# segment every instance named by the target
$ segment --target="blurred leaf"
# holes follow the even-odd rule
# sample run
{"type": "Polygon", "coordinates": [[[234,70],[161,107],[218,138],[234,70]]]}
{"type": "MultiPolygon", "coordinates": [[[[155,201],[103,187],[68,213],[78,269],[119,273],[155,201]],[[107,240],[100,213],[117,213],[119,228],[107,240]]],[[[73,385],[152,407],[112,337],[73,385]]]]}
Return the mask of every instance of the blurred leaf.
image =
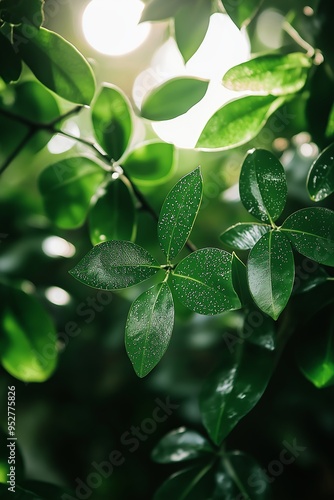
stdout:
{"type": "Polygon", "coordinates": [[[232,353],[226,350],[223,354],[221,369],[209,377],[204,386],[200,399],[200,407],[204,425],[213,441],[218,445],[222,442],[237,424],[256,404],[263,395],[274,368],[272,352],[243,341],[232,353]],[[256,365],[256,370],[252,368],[256,365]]]}
{"type": "Polygon", "coordinates": [[[253,150],[248,153],[243,163],[240,175],[239,187],[241,200],[248,212],[262,222],[271,224],[279,218],[285,206],[287,195],[287,186],[285,172],[283,167],[280,162],[271,152],[260,149],[253,150]]]}
{"type": "Polygon", "coordinates": [[[48,315],[35,298],[17,289],[6,287],[2,287],[1,292],[3,305],[2,322],[3,336],[1,340],[1,362],[4,368],[14,377],[25,382],[43,382],[49,378],[55,370],[57,362],[57,355],[56,342],[57,338],[54,326],[48,315]]]}
{"type": "MultiPolygon", "coordinates": [[[[15,488],[15,492],[8,492],[8,485],[0,484],[0,490],[1,498],[4,500],[46,500],[46,498],[40,496],[32,492],[22,488],[16,485],[15,488]]],[[[50,500],[52,499],[47,499],[50,500]]]]}
{"type": "Polygon", "coordinates": [[[172,119],[185,113],[202,99],[206,93],[210,81],[193,77],[186,77],[182,76],[173,78],[163,83],[149,92],[144,99],[141,108],[141,116],[147,119],[155,121],[167,120],[172,119]]]}
{"type": "Polygon", "coordinates": [[[138,146],[122,161],[122,166],[133,182],[139,185],[156,185],[165,182],[172,173],[174,165],[174,149],[173,145],[156,141],[149,141],[138,146]]]}
{"type": "Polygon", "coordinates": [[[106,186],[89,213],[89,220],[90,238],[93,245],[100,243],[107,240],[135,240],[137,226],[136,215],[136,211],[131,186],[125,179],[117,179],[106,186]]]}
{"type": "Polygon", "coordinates": [[[257,223],[237,223],[237,224],[229,228],[223,232],[220,236],[220,240],[225,244],[230,247],[234,249],[243,250],[247,250],[252,248],[261,237],[271,229],[271,226],[269,225],[257,223]]]}
{"type": "Polygon", "coordinates": [[[223,0],[223,4],[226,11],[238,28],[240,28],[243,26],[247,26],[252,19],[256,14],[262,4],[263,0],[249,0],[237,1],[223,0]]]}
{"type": "Polygon", "coordinates": [[[261,130],[270,116],[285,102],[283,97],[277,98],[273,96],[247,96],[230,101],[221,107],[209,120],[203,130],[197,143],[196,148],[203,150],[225,150],[239,146],[248,142],[256,136],[261,130]]]}
{"type": "Polygon", "coordinates": [[[330,266],[334,266],[334,212],[326,208],[320,207],[312,207],[299,210],[288,217],[283,224],[281,228],[286,234],[292,242],[297,251],[303,255],[317,262],[330,266]]]}
{"type": "Polygon", "coordinates": [[[334,192],[334,142],[324,150],[315,160],[312,165],[308,175],[307,184],[308,191],[311,199],[317,202],[324,199],[334,192]]]}
{"type": "Polygon", "coordinates": [[[261,56],[255,58],[231,68],[223,77],[223,85],[230,90],[239,91],[250,91],[260,95],[271,95],[278,96],[297,92],[304,87],[312,63],[311,59],[301,52],[297,52],[284,55],[278,54],[273,54],[261,56]]]}
{"type": "Polygon", "coordinates": [[[167,195],[160,212],[158,224],[158,237],[161,248],[169,262],[177,256],[184,246],[190,234],[199,210],[202,197],[203,184],[200,167],[197,168],[180,179],[167,195]]]}
{"type": "Polygon", "coordinates": [[[276,349],[277,343],[276,341],[277,337],[275,327],[275,323],[272,318],[264,314],[256,307],[254,306],[249,308],[245,316],[241,337],[251,343],[269,350],[272,351],[276,349]]]}
{"type": "Polygon", "coordinates": [[[260,309],[271,317],[276,321],[284,309],[291,295],[294,281],[294,263],[293,254],[289,240],[280,231],[271,231],[263,236],[256,244],[250,252],[247,265],[248,280],[251,293],[255,302],[260,309]]]}
{"type": "Polygon", "coordinates": [[[69,101],[76,103],[89,105],[94,96],[95,88],[95,79],[91,68],[85,59],[75,47],[59,35],[44,28],[37,29],[30,25],[28,34],[23,27],[18,27],[14,29],[14,47],[16,46],[23,60],[28,66],[34,74],[36,78],[48,88],[60,96],[69,101]]]}
{"type": "Polygon", "coordinates": [[[58,162],[46,168],[41,174],[39,180],[39,186],[43,199],[46,213],[53,223],[60,227],[65,229],[79,227],[84,223],[87,215],[92,197],[103,180],[105,176],[104,170],[97,164],[88,158],[82,157],[71,157],[58,162]]]}
{"type": "Polygon", "coordinates": [[[317,26],[318,30],[318,35],[315,41],[317,49],[318,48],[321,50],[325,58],[325,64],[330,66],[330,69],[332,76],[334,72],[334,57],[332,44],[333,30],[332,20],[334,15],[334,6],[332,0],[319,0],[316,11],[317,26]]]}
{"type": "Polygon", "coordinates": [[[334,105],[334,94],[332,90],[333,82],[330,72],[326,64],[321,64],[318,66],[314,66],[309,84],[309,90],[307,103],[305,112],[307,120],[307,128],[300,130],[307,130],[312,137],[312,141],[319,145],[321,149],[328,145],[327,132],[328,123],[330,116],[331,110],[334,105]]]}
{"type": "Polygon", "coordinates": [[[157,491],[154,496],[154,500],[169,500],[173,498],[180,500],[202,500],[209,497],[213,489],[214,485],[211,468],[212,468],[212,464],[205,466],[191,468],[177,472],[167,479],[157,491]]]}
{"type": "Polygon", "coordinates": [[[232,256],[223,250],[212,248],[205,248],[194,252],[180,262],[172,273],[172,285],[177,297],[184,306],[198,313],[206,315],[213,315],[226,311],[240,308],[240,302],[232,284],[232,256]]]}
{"type": "Polygon", "coordinates": [[[160,267],[155,260],[146,250],[135,244],[127,241],[111,241],[101,243],[92,248],[86,255],[69,273],[81,282],[94,288],[109,290],[126,288],[135,284],[142,282],[157,273],[160,267]]]}
{"type": "Polygon", "coordinates": [[[325,133],[327,138],[332,138],[334,135],[334,106],[333,104],[329,115],[326,131],[325,133]]]}
{"type": "Polygon", "coordinates": [[[60,499],[64,500],[69,499],[67,500],[72,500],[73,496],[71,496],[71,492],[55,485],[40,481],[32,480],[27,480],[20,485],[27,490],[32,491],[46,500],[60,500],[60,499]]]}
{"type": "Polygon", "coordinates": [[[173,17],[182,4],[183,3],[187,3],[187,0],[168,0],[168,2],[165,0],[149,0],[146,4],[144,9],[142,15],[140,22],[151,21],[158,21],[166,19],[173,17]]]}
{"type": "Polygon", "coordinates": [[[159,362],[167,349],[172,334],[174,322],[174,307],[172,295],[169,286],[165,283],[161,283],[152,287],[137,298],[132,305],[127,320],[125,332],[125,343],[127,352],[137,375],[142,378],[146,376],[159,362]]]}
{"type": "Polygon", "coordinates": [[[194,431],[182,427],[169,433],[162,438],[152,451],[152,458],[155,462],[162,463],[173,463],[207,457],[208,457],[215,452],[208,440],[198,433],[194,431]]]}
{"type": "Polygon", "coordinates": [[[119,160],[124,153],[128,146],[131,138],[133,126],[131,112],[131,107],[130,103],[122,90],[115,86],[104,84],[97,96],[92,108],[92,120],[97,141],[113,160],[119,160]]]}
{"type": "Polygon", "coordinates": [[[211,1],[205,0],[196,0],[182,4],[175,14],[175,38],[179,49],[186,63],[197,50],[201,44],[206,34],[209,24],[211,12],[211,1]]]}
{"type": "Polygon", "coordinates": [[[0,77],[7,83],[13,82],[18,80],[20,76],[22,68],[21,60],[17,55],[12,46],[9,40],[0,32],[0,77]]]}
{"type": "Polygon", "coordinates": [[[11,24],[17,25],[22,23],[27,24],[31,24],[38,28],[41,26],[44,20],[43,12],[44,0],[1,0],[0,5],[0,16],[2,20],[11,24]]]}
{"type": "MultiPolygon", "coordinates": [[[[13,458],[9,458],[8,450],[7,445],[9,444],[8,439],[10,436],[4,432],[0,429],[0,483],[7,483],[8,478],[7,474],[9,474],[11,465],[15,467],[15,478],[17,483],[20,483],[23,478],[24,474],[24,467],[22,455],[19,446],[17,442],[15,445],[15,457],[14,462],[12,462],[13,458]]],[[[15,412],[15,406],[10,404],[9,400],[8,409],[10,409],[12,405],[14,414],[15,412]]],[[[8,415],[8,410],[6,410],[6,415],[8,415]]]]}

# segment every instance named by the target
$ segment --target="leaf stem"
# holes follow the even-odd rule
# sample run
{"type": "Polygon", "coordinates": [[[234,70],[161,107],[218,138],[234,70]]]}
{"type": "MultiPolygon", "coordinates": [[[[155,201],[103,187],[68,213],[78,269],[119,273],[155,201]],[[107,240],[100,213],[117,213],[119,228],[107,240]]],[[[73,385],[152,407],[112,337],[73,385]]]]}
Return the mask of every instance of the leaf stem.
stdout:
{"type": "Polygon", "coordinates": [[[22,139],[20,142],[8,157],[0,168],[0,175],[9,167],[12,162],[18,155],[24,147],[26,145],[36,132],[36,130],[34,129],[29,129],[26,134],[22,139]]]}
{"type": "Polygon", "coordinates": [[[307,41],[303,39],[293,26],[287,21],[285,20],[283,23],[282,28],[302,49],[306,50],[306,55],[311,58],[314,57],[316,51],[314,47],[307,42],[307,41]]]}

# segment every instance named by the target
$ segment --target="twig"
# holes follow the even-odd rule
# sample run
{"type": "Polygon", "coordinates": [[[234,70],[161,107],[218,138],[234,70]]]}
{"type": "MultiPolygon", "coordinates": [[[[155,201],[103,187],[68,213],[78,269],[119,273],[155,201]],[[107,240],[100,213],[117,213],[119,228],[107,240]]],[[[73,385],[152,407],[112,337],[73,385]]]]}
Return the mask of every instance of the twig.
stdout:
{"type": "Polygon", "coordinates": [[[315,55],[315,51],[314,47],[310,45],[307,41],[302,38],[296,30],[288,21],[284,21],[282,28],[297,44],[307,52],[306,55],[310,57],[312,57],[315,55]]]}
{"type": "Polygon", "coordinates": [[[6,170],[24,147],[36,132],[37,130],[33,129],[29,129],[27,133],[13,151],[7,158],[4,163],[0,168],[0,175],[6,170]]]}

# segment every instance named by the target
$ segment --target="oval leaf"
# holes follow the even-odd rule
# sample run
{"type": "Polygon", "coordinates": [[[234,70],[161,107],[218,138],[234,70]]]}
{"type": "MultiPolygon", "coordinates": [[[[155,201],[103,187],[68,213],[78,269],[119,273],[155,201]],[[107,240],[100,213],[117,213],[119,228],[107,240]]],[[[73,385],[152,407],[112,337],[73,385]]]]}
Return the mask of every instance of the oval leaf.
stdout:
{"type": "Polygon", "coordinates": [[[232,354],[228,350],[224,351],[223,368],[210,377],[203,389],[200,399],[200,406],[203,422],[212,440],[219,445],[243,417],[252,409],[262,396],[270,379],[274,367],[273,360],[273,354],[269,351],[243,341],[232,354]],[[256,366],[256,370],[250,370],[251,366],[256,366]]]}
{"type": "Polygon", "coordinates": [[[223,0],[223,4],[225,9],[227,13],[239,29],[243,26],[247,26],[252,19],[256,14],[264,0],[249,0],[237,1],[223,0]]]}
{"type": "Polygon", "coordinates": [[[55,328],[50,318],[43,308],[35,298],[17,289],[4,287],[1,291],[4,308],[2,315],[2,327],[3,331],[0,350],[1,364],[11,375],[24,382],[42,382],[48,379],[54,371],[57,363],[56,334],[55,328]]]}
{"type": "Polygon", "coordinates": [[[151,21],[158,21],[162,20],[167,19],[174,16],[176,12],[180,7],[180,0],[168,0],[168,2],[165,0],[149,0],[146,4],[144,9],[142,15],[140,22],[151,21]]]}
{"type": "Polygon", "coordinates": [[[330,266],[334,266],[334,212],[328,209],[320,207],[301,209],[294,213],[287,218],[281,228],[287,235],[292,242],[297,251],[303,255],[317,262],[330,266]]]}
{"type": "Polygon", "coordinates": [[[125,159],[122,163],[122,166],[133,182],[139,185],[154,185],[165,182],[167,178],[171,175],[174,165],[174,149],[173,145],[156,141],[150,141],[135,148],[125,159]]]}
{"type": "Polygon", "coordinates": [[[198,213],[202,197],[203,185],[200,167],[197,168],[180,179],[167,195],[160,212],[158,224],[158,237],[161,248],[169,261],[171,261],[177,256],[184,246],[189,236],[198,213]]]}
{"type": "Polygon", "coordinates": [[[214,487],[214,479],[212,471],[212,463],[203,467],[195,467],[180,471],[174,474],[164,482],[154,495],[154,500],[169,500],[172,498],[186,500],[202,500],[210,497],[210,495],[214,487]]]}
{"type": "Polygon", "coordinates": [[[132,305],[127,320],[125,332],[125,343],[127,352],[136,373],[141,378],[145,376],[157,365],[167,349],[172,334],[174,321],[174,307],[172,295],[169,286],[165,283],[161,283],[152,287],[137,298],[132,305]]]}
{"type": "Polygon", "coordinates": [[[9,40],[0,32],[0,77],[7,83],[13,82],[18,80],[20,76],[22,68],[21,61],[17,54],[14,50],[9,40]]]}
{"type": "Polygon", "coordinates": [[[186,63],[197,50],[200,46],[206,34],[209,24],[211,12],[211,2],[206,0],[195,0],[180,6],[179,10],[176,12],[174,20],[175,32],[175,38],[179,49],[186,63]]]}
{"type": "Polygon", "coordinates": [[[131,138],[133,126],[131,112],[131,105],[123,92],[115,86],[104,84],[92,106],[92,120],[97,141],[113,160],[118,160],[123,155],[129,144],[131,138]]]}
{"type": "Polygon", "coordinates": [[[317,202],[324,199],[334,192],[334,142],[324,150],[313,163],[309,172],[307,182],[307,188],[311,199],[317,202]]]}
{"type": "Polygon", "coordinates": [[[291,246],[287,238],[281,233],[277,231],[271,231],[263,236],[257,243],[250,252],[247,267],[249,287],[254,300],[259,308],[275,320],[277,319],[285,307],[289,299],[292,292],[294,279],[294,261],[291,246]]]}
{"type": "Polygon", "coordinates": [[[152,451],[152,458],[155,462],[162,463],[171,463],[191,460],[205,456],[209,457],[208,453],[212,454],[214,451],[210,443],[202,436],[198,433],[187,429],[183,427],[175,430],[164,436],[152,451]]]}
{"type": "Polygon", "coordinates": [[[31,24],[38,28],[42,25],[44,19],[43,12],[44,0],[1,0],[1,19],[6,22],[15,25],[23,23],[26,24],[31,24]]]}
{"type": "Polygon", "coordinates": [[[134,240],[136,233],[136,211],[130,185],[122,179],[117,179],[104,188],[103,192],[89,213],[89,220],[90,236],[92,244],[95,245],[107,240],[134,240]]]}
{"type": "Polygon", "coordinates": [[[141,282],[156,274],[160,267],[152,256],[143,248],[133,243],[126,241],[109,241],[97,245],[89,251],[86,255],[69,273],[83,283],[94,288],[109,290],[125,288],[141,282]]]}
{"type": "Polygon", "coordinates": [[[263,224],[255,223],[238,223],[231,227],[224,232],[220,236],[220,240],[225,244],[230,247],[234,249],[243,250],[247,250],[252,248],[261,237],[271,229],[271,226],[263,224]]]}
{"type": "Polygon", "coordinates": [[[60,96],[69,101],[76,103],[89,105],[94,95],[95,89],[95,79],[90,66],[78,50],[71,44],[59,35],[44,28],[36,28],[29,25],[29,30],[19,27],[15,28],[14,33],[14,47],[16,47],[23,60],[29,67],[39,81],[60,96]]]}
{"type": "Polygon", "coordinates": [[[250,91],[260,95],[270,95],[279,96],[297,92],[304,87],[307,77],[309,69],[312,65],[311,59],[301,52],[284,55],[275,54],[260,56],[238,65],[227,71],[223,78],[223,85],[230,90],[239,91],[250,91]]]}
{"type": "Polygon", "coordinates": [[[287,186],[285,172],[283,167],[280,162],[273,154],[268,151],[260,149],[253,150],[248,153],[243,163],[240,175],[239,188],[241,201],[250,214],[265,223],[272,223],[278,219],[284,208],[287,196],[287,186]]]}
{"type": "Polygon", "coordinates": [[[256,136],[261,130],[270,116],[284,103],[284,97],[278,98],[272,96],[246,96],[229,102],[220,108],[209,120],[203,130],[197,143],[196,148],[206,151],[215,150],[225,150],[239,146],[248,142],[256,136]]]}
{"type": "Polygon", "coordinates": [[[203,79],[192,77],[175,77],[155,88],[145,97],[141,107],[141,116],[147,119],[155,121],[168,120],[181,115],[185,113],[203,98],[207,90],[209,82],[203,79]]]}
{"type": "Polygon", "coordinates": [[[206,248],[197,251],[191,254],[180,262],[172,273],[172,284],[177,297],[184,306],[198,313],[208,315],[214,315],[229,310],[240,308],[240,302],[232,284],[232,270],[231,255],[223,250],[212,248],[206,248]]]}
{"type": "Polygon", "coordinates": [[[78,227],[83,224],[86,218],[92,197],[105,177],[105,173],[100,166],[88,158],[82,157],[72,157],[56,163],[46,168],[39,177],[39,187],[43,197],[45,210],[49,218],[58,226],[65,229],[78,227]]]}

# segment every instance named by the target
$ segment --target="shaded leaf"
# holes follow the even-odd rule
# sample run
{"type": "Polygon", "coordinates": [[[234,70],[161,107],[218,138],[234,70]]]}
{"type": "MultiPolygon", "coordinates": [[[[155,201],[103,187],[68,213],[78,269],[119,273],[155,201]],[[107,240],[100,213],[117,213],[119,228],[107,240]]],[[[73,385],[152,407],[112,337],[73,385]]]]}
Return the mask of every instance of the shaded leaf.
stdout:
{"type": "Polygon", "coordinates": [[[34,74],[36,78],[48,88],[60,96],[69,101],[76,103],[89,105],[94,95],[95,89],[95,79],[90,66],[78,50],[71,44],[59,35],[44,28],[37,29],[32,26],[29,27],[29,33],[21,26],[14,29],[14,46],[16,46],[23,60],[29,67],[34,74]]]}
{"type": "Polygon", "coordinates": [[[132,305],[127,320],[125,331],[125,343],[127,352],[136,373],[140,377],[146,376],[159,362],[167,349],[172,334],[174,321],[174,307],[172,295],[169,286],[165,283],[161,283],[152,287],[137,298],[132,305]]]}
{"type": "Polygon", "coordinates": [[[204,97],[208,87],[209,81],[203,79],[192,77],[182,77],[173,78],[163,83],[149,92],[147,96],[145,97],[141,107],[141,116],[147,119],[155,121],[168,120],[184,114],[204,97]]]}
{"type": "Polygon", "coordinates": [[[248,285],[246,269],[245,265],[233,251],[232,258],[232,281],[234,289],[238,295],[240,301],[243,306],[248,305],[253,303],[252,297],[251,297],[248,285]]]}
{"type": "Polygon", "coordinates": [[[9,40],[0,32],[0,76],[6,84],[18,80],[20,76],[22,68],[22,64],[20,59],[17,55],[12,46],[9,40]]]}
{"type": "Polygon", "coordinates": [[[83,283],[94,288],[109,290],[125,288],[141,282],[149,278],[158,272],[160,267],[152,256],[143,248],[133,243],[126,241],[108,241],[95,246],[86,255],[69,273],[83,283]]]}
{"type": "Polygon", "coordinates": [[[10,492],[9,494],[8,489],[8,485],[4,484],[0,484],[0,491],[1,497],[5,500],[11,500],[9,499],[16,500],[44,500],[46,499],[32,492],[22,488],[17,485],[15,487],[15,491],[14,493],[10,492]]]}
{"type": "Polygon", "coordinates": [[[94,128],[94,132],[97,140],[102,147],[109,155],[113,160],[117,160],[121,158],[128,146],[131,138],[133,127],[131,112],[131,105],[124,93],[118,87],[108,84],[104,84],[97,96],[92,107],[92,120],[94,128]]]}
{"type": "Polygon", "coordinates": [[[49,218],[58,226],[65,229],[78,227],[84,223],[87,215],[92,197],[103,180],[105,176],[104,170],[97,164],[88,158],[82,157],[74,157],[65,159],[46,168],[41,174],[39,180],[39,187],[43,198],[45,210],[49,218]]]}
{"type": "Polygon", "coordinates": [[[289,238],[298,252],[305,256],[322,264],[330,266],[334,266],[334,212],[326,208],[318,207],[312,207],[299,210],[288,217],[283,224],[281,228],[289,238]]]}
{"type": "Polygon", "coordinates": [[[243,26],[247,26],[252,19],[256,14],[263,1],[264,0],[245,0],[238,2],[227,0],[223,0],[224,7],[227,13],[231,18],[238,28],[240,28],[243,26]]]}
{"type": "Polygon", "coordinates": [[[297,92],[304,87],[312,63],[311,59],[301,52],[297,52],[284,55],[278,54],[273,54],[260,56],[238,65],[227,71],[223,78],[223,85],[230,90],[239,91],[250,91],[260,95],[270,95],[279,96],[297,92]]]}
{"type": "Polygon", "coordinates": [[[239,188],[241,201],[249,213],[261,221],[270,224],[278,219],[282,212],[285,206],[287,195],[287,186],[285,172],[283,167],[280,162],[271,152],[260,149],[254,149],[248,153],[243,163],[240,175],[239,188]]]}
{"type": "Polygon", "coordinates": [[[328,120],[325,134],[326,136],[326,138],[332,138],[334,135],[334,105],[332,105],[328,120]]]}
{"type": "Polygon", "coordinates": [[[175,28],[175,38],[179,49],[186,63],[197,50],[201,44],[206,34],[209,24],[211,12],[211,2],[207,0],[197,0],[183,4],[175,14],[174,24],[175,28]]]}
{"type": "Polygon", "coordinates": [[[154,500],[169,500],[173,498],[180,500],[202,500],[208,497],[213,490],[214,484],[214,479],[212,471],[212,464],[204,466],[191,468],[177,472],[167,479],[157,491],[154,496],[154,500]]]}
{"type": "Polygon", "coordinates": [[[289,299],[292,292],[294,279],[294,261],[291,246],[287,238],[281,232],[275,231],[271,231],[263,236],[252,249],[249,255],[247,266],[248,280],[251,293],[255,302],[260,309],[271,317],[276,320],[284,309],[289,299]]]}
{"type": "Polygon", "coordinates": [[[191,254],[180,262],[172,273],[172,282],[173,288],[177,297],[183,305],[192,310],[201,314],[212,315],[226,311],[236,309],[240,307],[240,302],[232,284],[232,260],[231,255],[223,250],[212,248],[204,248],[191,254]]]}
{"type": "Polygon", "coordinates": [[[229,102],[220,108],[210,119],[205,126],[195,147],[204,150],[225,150],[239,146],[248,142],[258,134],[265,124],[268,119],[284,102],[284,97],[277,98],[273,96],[246,96],[229,102]]]}
{"type": "Polygon", "coordinates": [[[168,0],[168,2],[165,0],[149,0],[146,4],[144,9],[142,15],[140,22],[151,21],[158,21],[166,19],[173,17],[182,4],[183,3],[187,3],[183,0],[168,0]]]}
{"type": "Polygon", "coordinates": [[[0,9],[1,10],[0,15],[2,20],[11,24],[17,25],[22,23],[27,24],[31,24],[38,28],[42,25],[44,19],[43,12],[44,0],[1,0],[0,9]]]}
{"type": "Polygon", "coordinates": [[[208,440],[198,433],[194,431],[182,427],[172,431],[162,438],[152,451],[152,458],[155,462],[162,463],[171,463],[192,460],[198,458],[207,457],[214,452],[212,447],[208,440]]]}
{"type": "Polygon", "coordinates": [[[139,185],[154,185],[165,182],[170,175],[172,174],[174,165],[174,149],[173,145],[156,141],[150,141],[136,147],[124,160],[122,164],[126,172],[130,177],[132,181],[139,185]]]}
{"type": "Polygon", "coordinates": [[[234,249],[243,250],[247,250],[252,248],[261,237],[271,229],[270,225],[255,223],[237,223],[236,225],[232,226],[225,231],[220,235],[220,240],[225,244],[230,247],[234,249]]]}
{"type": "Polygon", "coordinates": [[[180,179],[167,195],[160,212],[158,224],[158,237],[161,248],[169,261],[171,261],[177,256],[184,246],[190,234],[199,210],[202,197],[203,184],[200,167],[197,168],[180,179]]]}
{"type": "Polygon", "coordinates": [[[307,188],[311,199],[317,202],[324,199],[334,192],[334,143],[323,150],[313,163],[309,172],[307,180],[307,188]]]}
{"type": "Polygon", "coordinates": [[[47,483],[42,481],[30,480],[22,482],[21,486],[25,489],[33,492],[37,495],[41,495],[42,498],[46,500],[60,500],[58,499],[67,500],[72,500],[73,496],[70,495],[75,493],[69,491],[52,484],[47,483]]]}
{"type": "Polygon", "coordinates": [[[130,184],[125,180],[121,179],[117,179],[106,186],[89,213],[89,221],[90,237],[91,241],[94,245],[107,240],[134,240],[136,233],[136,210],[130,184]]]}

